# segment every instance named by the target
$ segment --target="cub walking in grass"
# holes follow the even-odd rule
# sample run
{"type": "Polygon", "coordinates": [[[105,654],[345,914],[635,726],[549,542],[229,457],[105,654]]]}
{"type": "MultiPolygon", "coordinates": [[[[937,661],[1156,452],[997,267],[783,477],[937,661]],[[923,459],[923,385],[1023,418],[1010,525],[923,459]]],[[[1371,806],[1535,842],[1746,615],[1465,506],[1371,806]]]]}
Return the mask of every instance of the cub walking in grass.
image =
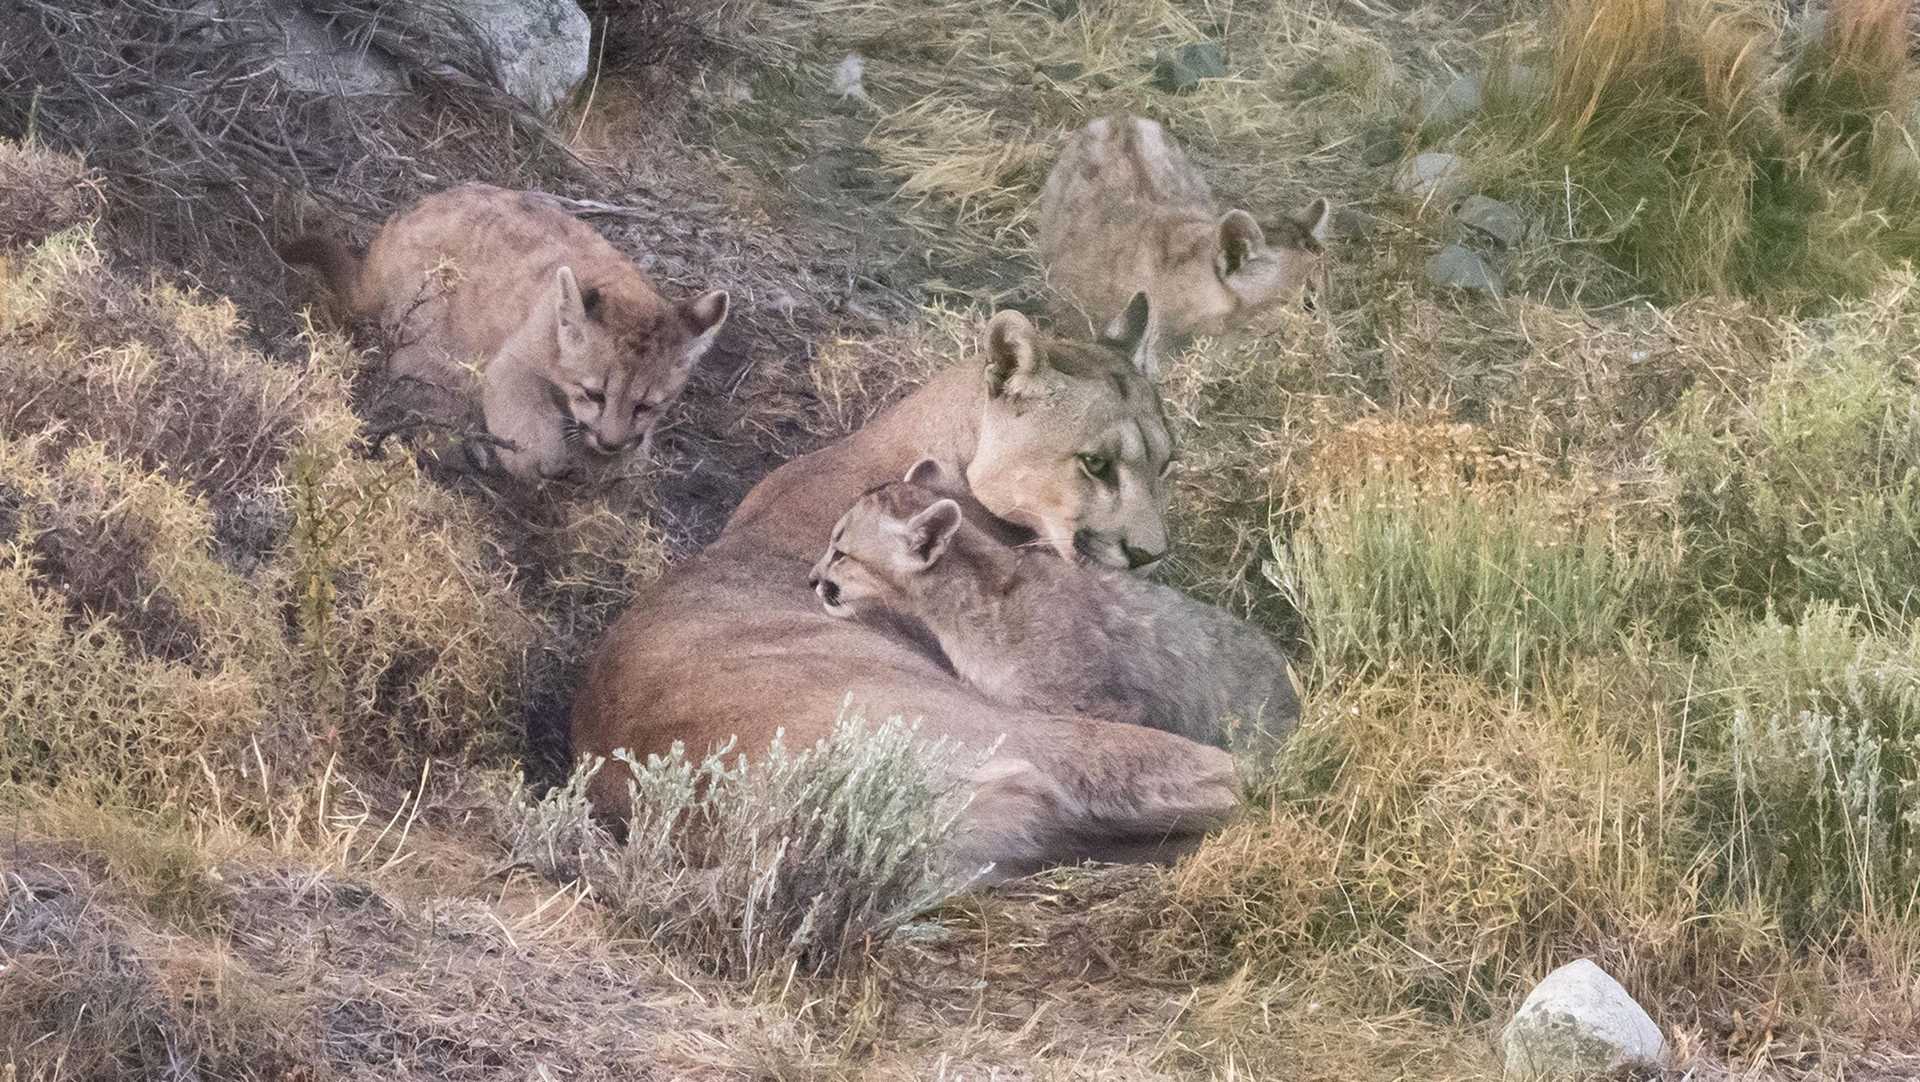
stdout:
{"type": "Polygon", "coordinates": [[[1034,709],[1082,714],[1153,728],[1250,755],[1264,767],[1298,722],[1299,708],[1284,655],[1261,632],[1227,613],[1169,588],[1102,566],[1071,564],[1044,550],[1008,547],[965,519],[960,505],[965,483],[934,460],[924,459],[902,480],[866,492],[840,519],[809,580],[828,614],[849,618],[878,610],[910,617],[925,625],[960,676],[992,696],[1034,709]]]}
{"type": "Polygon", "coordinates": [[[385,223],[362,261],[336,238],[304,235],[281,247],[283,259],[320,268],[342,305],[358,318],[378,318],[397,342],[388,369],[465,399],[477,396],[488,433],[501,443],[498,461],[508,474],[529,481],[560,477],[586,462],[616,459],[647,440],[726,320],[729,297],[717,289],[677,303],[663,299],[641,271],[602,236],[545,195],[468,183],[428,197],[385,223]]]}
{"type": "Polygon", "coordinates": [[[1053,292],[1099,327],[1119,319],[1136,291],[1148,293],[1160,347],[1172,350],[1193,334],[1224,334],[1241,326],[1261,311],[1295,301],[1323,277],[1329,208],[1325,198],[1315,198],[1303,211],[1263,228],[1247,210],[1220,210],[1207,183],[1159,123],[1135,116],[1118,115],[1096,119],[1070,137],[1047,180],[1039,204],[1039,254],[1053,292]]]}

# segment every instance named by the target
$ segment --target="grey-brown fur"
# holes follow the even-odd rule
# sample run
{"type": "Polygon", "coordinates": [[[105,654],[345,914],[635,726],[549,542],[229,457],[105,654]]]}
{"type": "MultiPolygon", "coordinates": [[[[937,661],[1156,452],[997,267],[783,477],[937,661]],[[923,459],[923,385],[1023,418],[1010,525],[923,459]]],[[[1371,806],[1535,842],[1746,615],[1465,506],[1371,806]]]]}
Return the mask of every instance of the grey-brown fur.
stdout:
{"type": "Polygon", "coordinates": [[[1229,333],[1266,309],[1295,301],[1324,276],[1324,241],[1330,212],[1325,199],[1314,199],[1297,214],[1262,224],[1245,210],[1221,208],[1203,177],[1158,123],[1140,117],[1118,115],[1096,119],[1070,137],[1047,180],[1039,204],[1039,252],[1062,316],[1078,310],[1097,329],[1119,317],[1136,291],[1149,294],[1161,347],[1173,348],[1190,335],[1229,333]]]}
{"type": "Polygon", "coordinates": [[[954,501],[965,496],[964,483],[930,459],[917,464],[906,480],[871,489],[843,516],[811,578],[829,614],[853,616],[883,609],[924,624],[960,676],[994,698],[1038,710],[1084,714],[1157,729],[1268,760],[1297,724],[1300,709],[1284,654],[1257,628],[1177,590],[1100,566],[1078,566],[1034,548],[1010,547],[983,530],[954,501]]]}

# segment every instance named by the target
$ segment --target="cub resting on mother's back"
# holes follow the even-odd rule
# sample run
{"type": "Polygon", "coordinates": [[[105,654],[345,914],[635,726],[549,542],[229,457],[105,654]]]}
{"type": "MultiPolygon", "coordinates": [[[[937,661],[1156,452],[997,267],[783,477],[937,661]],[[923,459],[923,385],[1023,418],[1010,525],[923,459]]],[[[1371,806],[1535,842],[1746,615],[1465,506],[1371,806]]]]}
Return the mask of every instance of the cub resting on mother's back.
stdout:
{"type": "Polygon", "coordinates": [[[284,260],[320,267],[340,301],[358,318],[378,318],[396,343],[388,365],[393,375],[422,381],[465,399],[477,368],[480,402],[488,433],[501,442],[497,460],[508,473],[528,481],[564,476],[586,456],[612,458],[644,444],[669,405],[678,397],[693,366],[712,344],[728,313],[728,293],[717,289],[676,304],[662,299],[639,269],[597,232],[542,194],[468,183],[428,197],[385,223],[362,262],[339,239],[307,234],[281,247],[284,260]]]}
{"type": "Polygon", "coordinates": [[[1300,707],[1283,653],[1256,628],[1174,589],[1097,565],[1077,566],[1047,553],[1010,548],[962,515],[966,484],[933,459],[923,459],[902,480],[870,489],[841,517],[809,578],[827,614],[851,619],[878,609],[910,617],[924,625],[961,678],[999,700],[1038,710],[1086,715],[1171,732],[1195,741],[1250,754],[1263,769],[1297,724],[1300,707]]]}
{"type": "Polygon", "coordinates": [[[1159,123],[1128,114],[1096,119],[1069,138],[1045,185],[1039,204],[1039,251],[1049,285],[1105,333],[1116,334],[1127,304],[1138,290],[1147,293],[1154,316],[1153,333],[1164,351],[1195,334],[1219,335],[1237,329],[1262,311],[1300,299],[1307,286],[1323,278],[1329,209],[1325,198],[1315,198],[1300,214],[1262,226],[1245,209],[1220,210],[1206,181],[1159,123]]]}

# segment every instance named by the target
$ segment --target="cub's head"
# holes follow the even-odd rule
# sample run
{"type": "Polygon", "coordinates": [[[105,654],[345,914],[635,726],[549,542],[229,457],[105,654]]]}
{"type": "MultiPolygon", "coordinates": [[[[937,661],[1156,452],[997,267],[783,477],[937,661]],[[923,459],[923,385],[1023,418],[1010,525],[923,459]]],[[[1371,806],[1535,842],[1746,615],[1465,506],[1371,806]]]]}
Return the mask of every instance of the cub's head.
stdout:
{"type": "Polygon", "coordinates": [[[719,289],[676,304],[665,302],[644,288],[629,285],[581,288],[569,266],[557,269],[551,299],[555,314],[556,353],[547,374],[553,404],[561,410],[568,446],[600,455],[618,455],[646,442],[669,405],[678,397],[693,367],[712,345],[728,314],[729,296],[719,289]]]}
{"type": "Polygon", "coordinates": [[[984,351],[984,403],[976,452],[966,468],[965,479],[974,496],[995,515],[1032,530],[1065,559],[1094,561],[1122,569],[1145,569],[1164,557],[1169,542],[1164,518],[1174,446],[1157,391],[1147,374],[1154,364],[1154,337],[1148,334],[1149,308],[1145,294],[1137,294],[1119,322],[1118,332],[1090,345],[1041,336],[1019,312],[1001,311],[989,323],[984,351]]]}
{"type": "Polygon", "coordinates": [[[1179,274],[1157,282],[1156,300],[1163,306],[1162,319],[1180,333],[1222,334],[1241,326],[1264,311],[1301,300],[1310,288],[1321,288],[1326,276],[1326,243],[1331,211],[1325,198],[1316,198],[1302,211],[1263,228],[1246,210],[1229,210],[1216,222],[1211,239],[1193,254],[1209,257],[1184,260],[1179,274]]]}
{"type": "Polygon", "coordinates": [[[881,485],[863,494],[835,525],[827,549],[810,573],[809,582],[829,615],[851,618],[872,607],[899,608],[913,577],[931,571],[946,554],[964,519],[957,501],[914,481],[936,479],[927,473],[930,462],[922,462],[908,474],[908,480],[881,485]]]}

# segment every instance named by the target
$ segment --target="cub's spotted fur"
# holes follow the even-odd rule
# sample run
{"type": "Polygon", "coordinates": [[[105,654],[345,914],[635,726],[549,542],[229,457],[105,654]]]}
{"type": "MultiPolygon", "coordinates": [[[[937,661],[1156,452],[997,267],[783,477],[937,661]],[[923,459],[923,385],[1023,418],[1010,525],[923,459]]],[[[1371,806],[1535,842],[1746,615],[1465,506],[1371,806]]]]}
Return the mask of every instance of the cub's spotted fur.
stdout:
{"type": "Polygon", "coordinates": [[[1118,317],[1137,290],[1149,295],[1161,344],[1171,347],[1193,334],[1222,334],[1240,327],[1261,311],[1296,300],[1324,275],[1324,243],[1330,214],[1326,199],[1316,198],[1298,214],[1262,227],[1247,210],[1220,210],[1204,178],[1157,122],[1133,116],[1098,118],[1070,137],[1047,180],[1039,204],[1039,249],[1048,280],[1057,296],[1100,328],[1118,317]]]}
{"type": "Polygon", "coordinates": [[[1162,730],[1269,759],[1298,721],[1299,707],[1284,656],[1261,632],[1226,613],[1176,591],[1100,566],[1077,567],[1042,553],[1008,547],[984,533],[962,513],[963,482],[931,458],[917,463],[904,480],[867,491],[842,517],[808,579],[828,614],[853,618],[879,610],[913,618],[926,627],[960,676],[997,699],[1040,710],[1079,713],[1162,730]]]}
{"type": "Polygon", "coordinates": [[[545,195],[469,183],[434,195],[387,221],[361,261],[337,239],[308,234],[282,247],[283,259],[320,267],[338,297],[356,318],[378,318],[394,343],[389,371],[478,401],[500,465],[518,478],[537,480],[565,475],[584,462],[612,458],[646,444],[660,418],[679,395],[692,368],[712,344],[728,313],[728,294],[717,289],[678,303],[666,302],[637,268],[597,232],[545,195]]]}

